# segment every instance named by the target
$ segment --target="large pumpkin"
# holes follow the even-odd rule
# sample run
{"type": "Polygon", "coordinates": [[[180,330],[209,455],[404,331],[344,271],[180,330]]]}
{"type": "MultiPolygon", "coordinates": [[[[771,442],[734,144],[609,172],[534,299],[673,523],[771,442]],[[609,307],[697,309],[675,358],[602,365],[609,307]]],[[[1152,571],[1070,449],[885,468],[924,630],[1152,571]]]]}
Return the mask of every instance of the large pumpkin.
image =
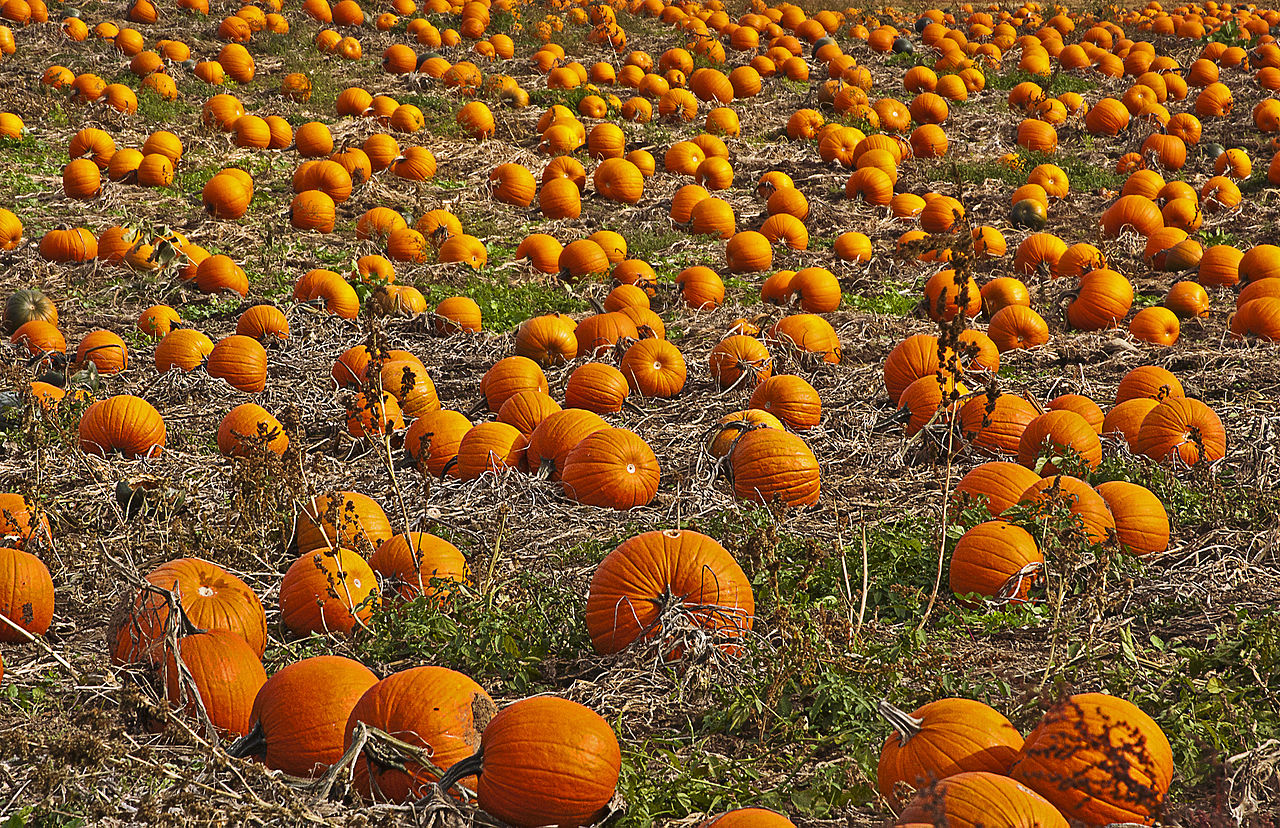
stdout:
{"type": "Polygon", "coordinates": [[[1220,418],[1209,406],[1197,399],[1178,397],[1167,397],[1148,413],[1141,425],[1134,448],[1136,452],[1158,461],[1165,461],[1175,457],[1183,463],[1193,465],[1202,460],[1212,462],[1224,458],[1226,449],[1226,434],[1220,418]]]}
{"type": "Polygon", "coordinates": [[[990,599],[1005,600],[1025,600],[1031,586],[1039,578],[1044,565],[1044,558],[1031,534],[1019,527],[1001,520],[994,520],[979,524],[968,530],[957,542],[953,550],[949,569],[950,589],[959,598],[974,594],[990,599]]]}
{"type": "Polygon", "coordinates": [[[999,461],[980,464],[963,476],[953,489],[957,495],[963,493],[975,499],[984,499],[986,507],[992,517],[998,517],[1007,509],[1017,503],[1024,491],[1040,479],[1040,475],[1020,464],[999,461]]]}
{"type": "Polygon", "coordinates": [[[1078,528],[1091,543],[1104,543],[1115,530],[1115,521],[1102,496],[1085,482],[1077,478],[1064,475],[1058,475],[1044,478],[1031,485],[1018,501],[1043,510],[1063,507],[1074,516],[1078,528]]]}
{"type": "Polygon", "coordinates": [[[296,520],[296,543],[299,554],[340,545],[368,555],[392,535],[389,521],[381,506],[371,498],[358,492],[336,491],[318,495],[299,511],[296,520]]]}
{"type": "Polygon", "coordinates": [[[795,824],[786,817],[773,811],[760,808],[740,808],[711,817],[698,824],[697,828],[795,828],[795,824]]]}
{"type": "Polygon", "coordinates": [[[182,662],[194,683],[198,703],[189,684],[181,679],[174,652],[168,652],[164,673],[167,699],[172,706],[181,705],[186,715],[195,717],[198,704],[203,707],[212,725],[219,731],[241,736],[248,732],[254,699],[266,680],[266,674],[258,656],[240,635],[223,630],[214,630],[185,636],[178,640],[178,649],[182,662]]]}
{"type": "Polygon", "coordinates": [[[94,403],[82,414],[79,425],[79,438],[81,450],[89,454],[104,456],[118,451],[127,458],[150,457],[164,449],[166,431],[164,421],[158,411],[147,401],[133,395],[118,395],[94,403]]]}
{"type": "Polygon", "coordinates": [[[384,542],[369,560],[371,567],[386,580],[384,586],[394,590],[404,599],[412,599],[418,596],[433,597],[442,592],[447,593],[452,584],[470,584],[469,570],[466,560],[456,546],[437,536],[420,531],[395,536],[384,542]]]}
{"type": "MultiPolygon", "coordinates": [[[[627,540],[607,556],[597,568],[591,582],[586,609],[587,628],[596,650],[606,654],[617,653],[641,638],[648,640],[670,636],[689,640],[689,626],[703,630],[713,642],[718,638],[739,639],[754,623],[754,601],[750,582],[733,557],[715,540],[701,533],[685,530],[650,531],[627,540]],[[675,628],[664,630],[663,623],[676,620],[675,628]]],[[[667,657],[676,652],[664,646],[663,653],[667,657]]]]}
{"type": "MultiPolygon", "coordinates": [[[[196,628],[206,630],[226,630],[242,637],[259,657],[265,650],[267,635],[264,609],[256,593],[239,578],[215,564],[199,558],[180,558],[161,565],[146,575],[145,579],[150,585],[175,592],[179,597],[184,614],[196,628]]],[[[114,664],[145,662],[158,665],[163,658],[162,650],[170,608],[166,596],[143,589],[132,600],[111,626],[108,635],[114,664]]]]}
{"type": "Polygon", "coordinates": [[[1101,460],[1101,446],[1098,434],[1080,414],[1069,410],[1050,410],[1032,419],[1027,425],[1019,441],[1018,459],[1021,464],[1048,476],[1060,472],[1060,459],[1067,452],[1074,452],[1087,467],[1096,468],[1101,460]]]}
{"type": "Polygon", "coordinates": [[[621,428],[606,428],[587,435],[565,456],[561,482],[567,496],[579,503],[623,511],[648,504],[656,494],[660,479],[660,468],[651,447],[632,431],[621,428]]]}
{"type": "Polygon", "coordinates": [[[804,378],[793,375],[778,375],[766,378],[753,392],[748,403],[750,408],[769,412],[795,430],[805,430],[817,426],[821,420],[822,407],[819,393],[804,378]]]}
{"type": "Polygon", "coordinates": [[[0,493],[0,546],[11,546],[23,550],[31,539],[48,541],[52,540],[51,529],[47,518],[25,496],[15,493],[0,493]]]}
{"type": "Polygon", "coordinates": [[[334,632],[349,634],[358,626],[366,623],[381,603],[376,576],[364,559],[349,549],[338,548],[321,550],[301,555],[286,572],[280,586],[279,600],[282,620],[287,629],[298,635],[334,632]]]}
{"type": "Polygon", "coordinates": [[[480,808],[493,816],[518,828],[552,825],[568,828],[593,824],[602,817],[615,792],[620,772],[621,758],[617,739],[606,721],[584,705],[552,696],[538,696],[518,701],[500,711],[484,729],[479,750],[472,758],[459,763],[440,783],[446,790],[469,773],[479,773],[477,791],[480,808]]]}
{"type": "Polygon", "coordinates": [[[1145,487],[1126,481],[1117,480],[1099,484],[1095,488],[1106,502],[1115,520],[1117,539],[1124,548],[1137,555],[1145,555],[1163,552],[1168,548],[1170,536],[1170,523],[1165,507],[1157,496],[1145,487]]]}
{"type": "Polygon", "coordinates": [[[341,757],[344,751],[344,727],[351,711],[362,695],[379,680],[374,673],[357,661],[340,656],[322,655],[295,661],[273,675],[257,692],[250,715],[250,732],[227,750],[231,756],[260,756],[268,768],[298,777],[313,777],[323,772],[341,757]]]}
{"type": "MultiPolygon", "coordinates": [[[[484,689],[466,675],[439,666],[423,666],[397,672],[369,687],[352,708],[344,729],[344,749],[351,746],[357,724],[363,723],[379,729],[396,738],[427,749],[432,766],[409,764],[402,769],[372,761],[362,754],[354,765],[354,786],[361,796],[395,802],[406,802],[423,796],[441,775],[456,764],[469,758],[481,742],[481,731],[490,721],[496,705],[484,689]]],[[[474,790],[474,779],[464,779],[463,783],[474,790]]]]}
{"type": "Polygon", "coordinates": [[[759,428],[747,432],[737,439],[728,455],[735,497],[764,504],[772,503],[775,499],[788,506],[808,506],[816,503],[820,493],[820,470],[816,457],[803,439],[791,433],[768,428],[759,428]]]}
{"type": "Polygon", "coordinates": [[[1160,814],[1174,773],[1171,746],[1159,726],[1141,709],[1125,700],[1097,692],[1071,696],[1050,710],[1028,736],[1009,774],[1054,804],[1065,816],[1093,827],[1122,822],[1152,824],[1160,814]]]}
{"type": "Polygon", "coordinates": [[[899,783],[918,789],[957,774],[975,771],[1006,774],[1023,746],[1023,737],[1005,716],[982,702],[960,698],[944,698],[927,703],[909,714],[884,701],[879,704],[879,713],[894,729],[883,745],[877,768],[877,787],[881,794],[898,808],[904,803],[899,794],[899,783]]]}
{"type": "MultiPolygon", "coordinates": [[[[0,546],[0,608],[0,614],[33,636],[44,635],[51,623],[54,610],[54,586],[48,569],[39,558],[23,550],[0,546]]],[[[0,643],[24,643],[28,639],[7,624],[0,624],[0,643]]]]}

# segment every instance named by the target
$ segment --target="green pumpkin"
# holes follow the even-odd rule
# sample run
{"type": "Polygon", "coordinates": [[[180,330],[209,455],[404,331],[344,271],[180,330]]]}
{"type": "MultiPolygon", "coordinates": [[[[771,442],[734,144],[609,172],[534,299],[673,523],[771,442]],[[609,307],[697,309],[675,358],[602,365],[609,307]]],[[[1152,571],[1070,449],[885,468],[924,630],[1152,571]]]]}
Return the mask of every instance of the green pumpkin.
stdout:
{"type": "Polygon", "coordinates": [[[6,331],[11,333],[27,322],[34,320],[42,320],[56,325],[58,317],[56,308],[53,302],[41,292],[33,289],[20,289],[10,296],[5,304],[4,319],[6,331]]]}
{"type": "Polygon", "coordinates": [[[1014,225],[1036,231],[1042,230],[1047,224],[1047,212],[1044,204],[1033,198],[1019,200],[1011,209],[1010,218],[1014,225]]]}

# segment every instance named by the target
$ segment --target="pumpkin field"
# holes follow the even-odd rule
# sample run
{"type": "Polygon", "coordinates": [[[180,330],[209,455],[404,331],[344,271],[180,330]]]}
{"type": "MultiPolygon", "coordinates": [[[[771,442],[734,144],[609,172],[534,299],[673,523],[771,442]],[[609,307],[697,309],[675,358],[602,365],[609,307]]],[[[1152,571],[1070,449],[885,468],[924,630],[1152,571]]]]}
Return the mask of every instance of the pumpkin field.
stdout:
{"type": "Polygon", "coordinates": [[[1280,9],[1230,3],[1060,6],[1033,2],[861,8],[741,0],[0,0],[0,538],[0,827],[109,825],[371,825],[1063,828],[1117,824],[1276,828],[1280,806],[1280,9]]]}

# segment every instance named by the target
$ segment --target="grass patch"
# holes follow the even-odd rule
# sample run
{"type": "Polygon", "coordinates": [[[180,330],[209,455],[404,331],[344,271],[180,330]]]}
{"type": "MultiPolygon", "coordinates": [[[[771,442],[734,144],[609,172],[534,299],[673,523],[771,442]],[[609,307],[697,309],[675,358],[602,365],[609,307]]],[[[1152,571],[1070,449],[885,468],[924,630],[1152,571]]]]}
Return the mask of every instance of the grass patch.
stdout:
{"type": "Polygon", "coordinates": [[[419,287],[431,307],[448,296],[463,295],[474,299],[481,308],[486,329],[498,331],[511,330],[529,317],[552,313],[576,313],[589,309],[585,301],[571,294],[561,285],[542,283],[514,283],[499,281],[484,274],[479,274],[464,287],[437,284],[419,287]]]}
{"type": "Polygon", "coordinates": [[[1008,90],[1024,82],[1034,82],[1047,94],[1052,96],[1065,92],[1085,93],[1096,89],[1096,84],[1087,79],[1056,71],[1046,76],[1015,69],[1007,73],[987,75],[987,87],[993,89],[1008,90]]]}
{"type": "Polygon", "coordinates": [[[521,569],[497,581],[482,583],[481,589],[457,588],[443,598],[419,598],[405,604],[389,605],[375,615],[370,636],[361,646],[364,655],[378,662],[397,662],[407,659],[446,666],[470,676],[494,693],[530,694],[554,687],[545,665],[552,661],[570,661],[589,646],[584,621],[584,596],[574,586],[521,569]]]}
{"type": "Polygon", "coordinates": [[[906,316],[918,304],[919,300],[911,286],[904,283],[885,284],[886,291],[873,295],[845,294],[844,301],[849,305],[864,312],[895,316],[906,316]]]}

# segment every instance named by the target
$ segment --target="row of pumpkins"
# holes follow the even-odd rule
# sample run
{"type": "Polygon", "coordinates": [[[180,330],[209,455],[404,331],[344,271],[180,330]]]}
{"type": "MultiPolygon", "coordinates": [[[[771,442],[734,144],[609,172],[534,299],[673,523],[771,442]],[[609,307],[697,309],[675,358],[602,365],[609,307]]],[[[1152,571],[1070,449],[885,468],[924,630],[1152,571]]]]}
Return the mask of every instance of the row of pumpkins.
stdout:
{"type": "MultiPolygon", "coordinates": [[[[771,258],[768,254],[769,246],[758,242],[762,241],[777,242],[781,240],[790,245],[797,244],[797,239],[808,233],[799,234],[793,225],[780,230],[773,227],[774,232],[759,234],[754,231],[745,231],[739,235],[743,237],[737,247],[742,249],[735,254],[732,243],[726,255],[731,269],[739,269],[740,263],[747,263],[744,269],[766,269],[771,258]],[[762,239],[754,238],[761,235],[762,239]]],[[[1220,155],[1214,168],[1219,172],[1226,172],[1230,177],[1218,176],[1206,183],[1202,191],[1208,195],[1206,202],[1207,209],[1217,205],[1219,209],[1233,207],[1239,203],[1239,192],[1235,189],[1232,198],[1226,198],[1223,193],[1234,188],[1229,177],[1239,178],[1248,176],[1249,168],[1248,157],[1240,150],[1232,150],[1220,155]]],[[[1091,316],[1098,316],[1098,313],[1088,314],[1083,306],[1123,304],[1124,294],[1131,293],[1131,289],[1127,290],[1124,281],[1116,278],[1113,271],[1088,280],[1089,289],[1080,291],[1084,296],[1076,301],[1083,307],[1078,314],[1071,314],[1087,320],[1091,316]]],[[[1233,322],[1233,328],[1242,333],[1257,335],[1270,338],[1270,334],[1274,333],[1276,314],[1273,302],[1265,302],[1261,305],[1251,306],[1246,311],[1243,307],[1247,301],[1241,301],[1242,311],[1233,322]]],[[[1066,184],[1065,177],[1056,167],[1044,172],[1043,168],[1050,165],[1043,165],[1030,175],[1028,185],[1015,194],[1015,199],[1020,202],[1028,199],[1017,197],[1029,188],[1035,192],[1030,193],[1031,199],[1046,202],[1050,198],[1060,198],[1065,196],[1066,184]],[[1036,173],[1042,173],[1037,180],[1036,173]],[[1039,190],[1045,191],[1042,195],[1039,190]]],[[[869,152],[876,152],[876,162],[867,165],[873,169],[880,169],[876,165],[885,159],[879,153],[886,153],[890,156],[896,155],[897,159],[889,159],[894,163],[902,157],[902,145],[884,136],[872,136],[868,137],[859,135],[850,137],[846,135],[844,140],[835,143],[853,148],[852,158],[856,160],[869,152]],[[881,146],[870,146],[869,139],[884,138],[888,142],[881,146]],[[856,151],[864,147],[861,152],[856,151]]],[[[1131,327],[1140,338],[1168,343],[1176,336],[1176,325],[1169,315],[1157,310],[1150,310],[1139,315],[1131,327]]],[[[314,122],[305,126],[319,133],[319,138],[316,142],[299,140],[295,146],[305,155],[317,155],[322,156],[332,152],[332,139],[324,125],[314,122]],[[308,149],[314,143],[318,148],[313,152],[308,149]]],[[[1009,314],[1018,316],[1017,324],[1013,325],[1016,335],[1035,341],[1042,334],[1038,321],[1032,316],[1024,312],[1009,314]]],[[[348,89],[343,95],[349,98],[354,97],[356,102],[344,104],[341,96],[339,100],[339,114],[353,114],[367,111],[369,107],[360,108],[368,101],[371,106],[373,97],[357,89],[348,89]]],[[[1115,220],[1118,229],[1132,227],[1141,229],[1143,224],[1147,223],[1146,217],[1139,219],[1134,217],[1135,202],[1130,201],[1125,205],[1125,209],[1119,211],[1120,201],[1112,211],[1118,214],[1115,220]]],[[[1024,108],[1039,100],[1038,87],[1031,83],[1019,85],[1010,95],[1010,103],[1024,108]]],[[[918,67],[909,73],[905,82],[910,90],[926,89],[932,84],[936,85],[936,74],[932,79],[924,67],[918,67]]],[[[1190,191],[1191,198],[1187,198],[1189,188],[1183,185],[1182,189],[1167,199],[1163,213],[1167,219],[1172,211],[1170,205],[1176,207],[1192,202],[1193,208],[1194,190],[1190,191]]],[[[347,172],[359,174],[367,171],[367,165],[362,164],[355,156],[366,155],[361,149],[353,152],[345,151],[337,156],[342,156],[342,160],[347,160],[349,156],[355,160],[349,160],[347,172]]],[[[598,149],[593,151],[593,155],[611,160],[622,151],[616,148],[617,141],[600,140],[598,149]],[[615,147],[613,152],[608,151],[610,147],[615,147]]],[[[423,238],[412,238],[407,245],[392,246],[394,250],[407,249],[409,257],[417,258],[421,257],[426,248],[423,238]]],[[[572,119],[572,113],[560,112],[553,108],[544,117],[542,122],[548,128],[555,125],[565,117],[572,119]]],[[[1196,243],[1193,241],[1181,246],[1176,261],[1187,263],[1188,259],[1195,260],[1196,243]]],[[[1192,83],[1200,83],[1201,78],[1209,77],[1203,67],[1204,63],[1212,64],[1209,58],[1201,57],[1193,68],[1192,83]]],[[[474,254],[470,254],[464,249],[461,256],[451,255],[441,260],[450,261],[466,261],[474,264],[477,260],[474,254]]],[[[692,157],[697,168],[713,158],[722,161],[722,156],[714,151],[707,153],[704,160],[698,161],[699,156],[696,152],[692,157]]],[[[219,107],[213,106],[230,97],[223,94],[210,101],[210,107],[205,108],[207,112],[216,112],[219,107]]],[[[227,171],[230,178],[219,178],[218,186],[211,188],[216,193],[221,192],[221,186],[224,182],[229,184],[232,178],[242,178],[227,171]]],[[[1256,299],[1272,299],[1277,298],[1264,291],[1255,291],[1248,301],[1256,299]]],[[[1170,238],[1171,244],[1167,242],[1155,251],[1156,255],[1172,247],[1180,241],[1176,238],[1170,238]]],[[[1198,222],[1198,212],[1193,209],[1190,215],[1180,217],[1183,224],[1193,220],[1198,222]]],[[[791,212],[781,212],[770,216],[771,220],[779,216],[796,219],[795,210],[791,212]]],[[[634,54],[628,56],[628,60],[634,59],[637,63],[628,65],[644,64],[644,58],[634,54]]],[[[802,203],[798,209],[801,222],[807,211],[807,205],[802,203]]],[[[391,138],[390,159],[399,158],[394,154],[398,149],[391,138]]],[[[696,169],[684,170],[696,175],[702,180],[706,177],[698,173],[696,169]]],[[[1208,50],[1204,53],[1217,52],[1216,57],[1222,57],[1224,50],[1208,50]]],[[[459,116],[470,123],[470,115],[460,111],[459,116]]],[[[95,158],[100,164],[105,160],[105,156],[95,153],[95,158]]],[[[597,126],[593,133],[606,127],[615,127],[606,123],[597,126]]],[[[305,183],[299,193],[300,197],[312,191],[305,188],[305,183]]],[[[475,247],[469,243],[456,245],[454,247],[469,248],[475,247]]],[[[669,63],[681,63],[678,55],[672,57],[669,63]]],[[[705,135],[701,137],[715,143],[715,136],[705,135]]],[[[303,174],[307,168],[305,164],[299,171],[299,176],[306,178],[303,174]]],[[[1180,231],[1182,227],[1166,227],[1165,230],[1180,231]]],[[[310,215],[315,211],[303,210],[299,214],[310,215]]],[[[329,215],[331,211],[327,209],[319,211],[325,216],[329,215]]],[[[945,229],[947,223],[945,217],[939,229],[945,229]]],[[[676,147],[672,147],[668,154],[669,161],[676,147]]],[[[251,193],[252,185],[251,180],[245,189],[251,193]]],[[[912,208],[908,206],[902,208],[909,215],[912,208]]],[[[1102,319],[1106,318],[1107,308],[1103,308],[1102,319]]],[[[520,165],[505,164],[501,166],[509,168],[520,165]]],[[[232,112],[237,106],[231,98],[232,112]]],[[[430,159],[428,166],[434,167],[434,159],[430,159]]],[[[782,188],[792,192],[799,193],[793,188],[782,188]]],[[[226,126],[229,122],[224,119],[219,122],[226,126]]],[[[77,169],[88,168],[83,165],[77,165],[77,169]]],[[[681,145],[691,145],[691,142],[681,142],[681,145]]],[[[1155,81],[1147,80],[1154,85],[1159,85],[1155,81]]],[[[1086,321],[1086,325],[1099,323],[1086,321]]],[[[1002,328],[1010,326],[1006,323],[1002,323],[1002,328]]],[[[343,187],[340,181],[338,185],[340,191],[343,187]]],[[[668,168],[672,168],[673,164],[667,163],[668,168]]],[[[1104,225],[1110,223],[1104,218],[1104,225]]],[[[803,224],[798,229],[803,232],[803,224]]],[[[1128,192],[1122,195],[1122,201],[1128,192]]],[[[640,165],[642,172],[645,165],[640,165]]],[[[484,107],[476,101],[477,106],[484,107]]],[[[131,156],[133,161],[139,160],[131,156]]],[[[700,185],[692,185],[701,189],[700,185]]],[[[328,222],[324,218],[321,223],[328,222]]],[[[244,202],[247,208],[247,198],[244,202]]],[[[150,153],[154,155],[164,153],[150,153]]],[[[145,158],[145,154],[138,157],[145,158]]],[[[800,196],[801,203],[804,196],[800,196]]]]}
{"type": "MultiPolygon", "coordinates": [[[[381,680],[356,660],[321,655],[291,663],[268,679],[260,661],[268,633],[259,597],[242,581],[208,561],[187,557],[155,569],[108,634],[115,663],[141,663],[159,671],[166,696],[187,717],[206,717],[220,735],[237,738],[228,751],[294,776],[315,777],[343,758],[366,725],[428,750],[430,766],[415,757],[399,767],[370,762],[363,752],[354,753],[353,785],[365,800],[408,801],[428,794],[437,780],[447,790],[458,782],[478,794],[479,807],[513,825],[586,825],[601,817],[613,796],[622,764],[614,732],[600,716],[582,705],[552,696],[519,700],[500,711],[482,687],[456,670],[429,666],[401,670],[381,680]],[[166,642],[177,625],[176,651],[166,642]]],[[[899,824],[934,820],[939,810],[953,820],[994,807],[1036,814],[1039,825],[1067,825],[1064,815],[1089,825],[1149,821],[1159,813],[1172,777],[1172,753],[1160,728],[1135,705],[1103,694],[1083,694],[1057,704],[1025,740],[1003,715],[979,702],[956,698],[932,702],[909,715],[885,703],[880,712],[895,727],[879,758],[879,790],[900,813],[899,824]]],[[[698,532],[670,530],[634,536],[604,558],[592,578],[584,617],[594,646],[603,655],[656,644],[664,658],[681,658],[686,652],[661,625],[677,612],[710,635],[718,648],[734,654],[753,623],[754,603],[748,577],[721,544],[698,532]]],[[[435,598],[469,581],[464,558],[448,541],[423,533],[391,535],[375,503],[352,493],[336,493],[360,512],[315,499],[298,519],[298,547],[320,544],[286,573],[280,596],[284,624],[297,615],[284,605],[296,591],[295,569],[324,573],[329,561],[364,559],[331,543],[369,544],[394,599],[435,598]],[[339,527],[327,522],[333,513],[344,515],[339,527]]],[[[330,584],[303,598],[331,611],[339,593],[361,588],[359,573],[340,568],[308,579],[330,584]]],[[[742,809],[707,821],[716,825],[791,825],[784,817],[761,809],[742,809]]],[[[35,556],[14,547],[0,550],[30,572],[44,567],[35,556]]],[[[21,498],[8,494],[6,516],[30,516],[21,498]]],[[[13,538],[19,545],[41,529],[39,517],[13,538]]]]}

